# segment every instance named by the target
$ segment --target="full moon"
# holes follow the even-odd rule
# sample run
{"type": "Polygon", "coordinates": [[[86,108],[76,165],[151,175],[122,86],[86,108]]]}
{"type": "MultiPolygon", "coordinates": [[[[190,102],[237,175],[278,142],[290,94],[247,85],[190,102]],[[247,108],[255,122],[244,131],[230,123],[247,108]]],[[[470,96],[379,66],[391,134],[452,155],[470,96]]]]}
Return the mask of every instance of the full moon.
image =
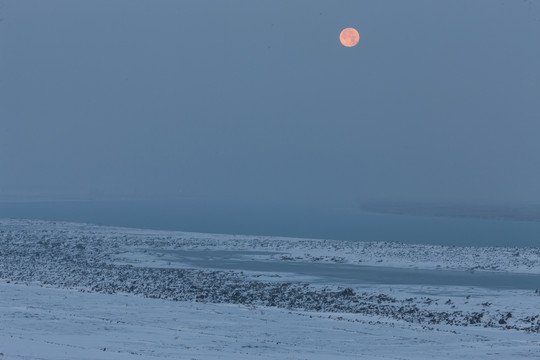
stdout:
{"type": "Polygon", "coordinates": [[[344,47],[353,47],[359,42],[360,36],[357,30],[353,28],[349,27],[342,30],[340,34],[340,41],[344,47]]]}

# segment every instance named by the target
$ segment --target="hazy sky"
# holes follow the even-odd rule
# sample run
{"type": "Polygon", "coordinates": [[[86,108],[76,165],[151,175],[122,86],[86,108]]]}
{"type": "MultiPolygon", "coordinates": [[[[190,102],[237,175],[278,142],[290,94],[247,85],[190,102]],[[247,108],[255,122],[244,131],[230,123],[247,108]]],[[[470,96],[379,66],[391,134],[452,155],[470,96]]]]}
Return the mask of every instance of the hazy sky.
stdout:
{"type": "Polygon", "coordinates": [[[462,0],[451,1],[413,0],[334,1],[248,0],[244,1],[170,0],[43,1],[5,0],[0,1],[0,118],[0,197],[15,199],[38,197],[61,198],[194,198],[266,201],[305,201],[374,199],[463,200],[492,200],[540,202],[540,3],[534,1],[462,0]],[[339,32],[350,25],[358,29],[361,37],[359,45],[348,49],[339,44],[339,32]]]}

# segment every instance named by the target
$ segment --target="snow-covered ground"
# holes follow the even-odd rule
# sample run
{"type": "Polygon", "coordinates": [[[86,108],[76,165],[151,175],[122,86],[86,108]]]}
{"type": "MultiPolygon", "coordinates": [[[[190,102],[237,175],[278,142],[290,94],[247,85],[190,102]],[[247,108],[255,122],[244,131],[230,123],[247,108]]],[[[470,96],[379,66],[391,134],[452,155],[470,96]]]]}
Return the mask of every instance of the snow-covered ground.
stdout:
{"type": "MultiPolygon", "coordinates": [[[[89,224],[27,220],[0,219],[0,234],[10,232],[16,234],[39,236],[46,238],[52,234],[61,235],[63,239],[88,238],[100,238],[104,241],[115,242],[115,254],[123,254],[133,260],[140,255],[138,250],[150,248],[166,249],[217,250],[241,250],[275,252],[268,255],[251,255],[260,260],[289,260],[313,262],[344,263],[404,268],[461,270],[482,270],[540,274],[540,248],[498,247],[469,247],[411,244],[392,242],[347,241],[237,235],[213,234],[123,228],[100,226],[89,224]]],[[[137,260],[145,260],[144,256],[137,260]]]]}
{"type": "Polygon", "coordinates": [[[386,319],[361,315],[295,311],[270,307],[251,307],[227,304],[210,304],[145,298],[138,296],[89,293],[31,285],[13,285],[0,281],[0,359],[252,359],[427,359],[484,358],[497,359],[538,358],[540,354],[540,338],[538,334],[471,327],[437,326],[433,327],[403,322],[390,322],[386,319]]]}
{"type": "Polygon", "coordinates": [[[166,254],[177,252],[190,253],[237,252],[244,259],[277,266],[288,264],[330,264],[336,268],[356,266],[360,263],[395,268],[396,275],[410,268],[437,269],[442,271],[498,270],[492,274],[520,273],[539,274],[540,250],[536,248],[467,248],[385,243],[374,243],[202,234],[115,228],[83,224],[22,220],[0,220],[0,358],[42,359],[155,358],[194,359],[217,358],[290,358],[294,359],[375,358],[406,359],[471,357],[476,358],[540,358],[540,294],[538,290],[416,284],[400,285],[370,283],[344,284],[321,283],[310,277],[264,271],[217,270],[210,261],[207,267],[192,267],[189,262],[170,261],[166,254]]]}

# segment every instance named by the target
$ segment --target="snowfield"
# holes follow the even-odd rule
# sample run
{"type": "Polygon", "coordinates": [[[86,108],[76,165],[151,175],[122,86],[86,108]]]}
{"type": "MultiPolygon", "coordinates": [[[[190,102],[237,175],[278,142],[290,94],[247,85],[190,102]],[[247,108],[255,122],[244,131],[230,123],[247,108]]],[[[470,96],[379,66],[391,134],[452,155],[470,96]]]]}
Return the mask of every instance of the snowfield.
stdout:
{"type": "Polygon", "coordinates": [[[490,358],[497,359],[538,358],[540,354],[540,339],[537,334],[514,331],[504,331],[479,327],[425,326],[360,315],[293,311],[270,307],[250,307],[239,305],[179,302],[125,295],[110,295],[28,285],[14,285],[0,282],[0,350],[2,359],[245,359],[421,359],[490,358]]]}
{"type": "Polygon", "coordinates": [[[221,270],[217,264],[222,258],[216,257],[204,266],[193,266],[187,257],[174,261],[175,252],[185,254],[240,254],[242,261],[273,266],[332,264],[332,269],[348,269],[357,264],[395,268],[396,274],[409,268],[488,272],[495,274],[540,274],[540,248],[499,248],[449,247],[392,243],[354,242],[204,234],[115,228],[84,224],[22,220],[0,220],[0,359],[100,359],[147,358],[202,359],[225,358],[311,359],[360,358],[408,359],[469,357],[478,358],[540,358],[540,291],[530,289],[477,287],[416,284],[400,285],[369,283],[347,284],[317,281],[316,276],[235,269],[221,270]]]}

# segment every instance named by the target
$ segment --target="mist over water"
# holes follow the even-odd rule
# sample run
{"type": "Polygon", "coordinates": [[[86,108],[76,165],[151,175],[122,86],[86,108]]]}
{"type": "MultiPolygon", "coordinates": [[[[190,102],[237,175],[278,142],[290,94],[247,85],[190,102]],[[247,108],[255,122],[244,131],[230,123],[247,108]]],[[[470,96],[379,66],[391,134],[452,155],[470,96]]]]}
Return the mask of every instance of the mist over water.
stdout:
{"type": "Polygon", "coordinates": [[[464,246],[486,246],[537,247],[540,243],[540,222],[466,217],[461,218],[439,216],[380,214],[363,211],[357,208],[333,207],[327,204],[295,205],[273,204],[252,204],[237,202],[186,201],[152,201],[24,202],[0,203],[0,218],[21,218],[94,223],[103,225],[164,230],[175,230],[193,232],[295,237],[358,241],[393,241],[407,243],[464,246]]]}

